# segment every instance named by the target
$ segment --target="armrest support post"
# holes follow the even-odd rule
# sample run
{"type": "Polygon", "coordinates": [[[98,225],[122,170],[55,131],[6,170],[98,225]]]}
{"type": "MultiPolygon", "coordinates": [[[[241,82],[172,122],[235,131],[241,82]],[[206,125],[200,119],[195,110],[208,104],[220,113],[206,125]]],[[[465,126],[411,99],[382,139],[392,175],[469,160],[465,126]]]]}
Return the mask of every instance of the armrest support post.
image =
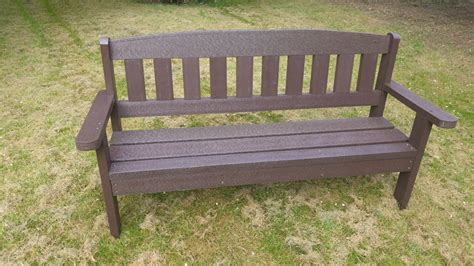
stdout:
{"type": "Polygon", "coordinates": [[[414,123],[413,123],[409,139],[410,144],[418,150],[418,152],[419,152],[423,153],[433,125],[432,123],[421,115],[417,113],[414,123]]]}
{"type": "Polygon", "coordinates": [[[100,146],[105,135],[106,126],[113,108],[114,104],[114,97],[105,91],[100,91],[97,95],[88,113],[80,131],[79,132],[76,138],[76,145],[77,149],[85,151],[90,150],[97,150],[100,146]]]}
{"type": "Polygon", "coordinates": [[[420,115],[426,119],[430,122],[442,128],[454,128],[457,122],[457,118],[435,106],[396,82],[392,80],[384,85],[384,90],[391,95],[411,109],[417,113],[417,117],[420,115]]]}

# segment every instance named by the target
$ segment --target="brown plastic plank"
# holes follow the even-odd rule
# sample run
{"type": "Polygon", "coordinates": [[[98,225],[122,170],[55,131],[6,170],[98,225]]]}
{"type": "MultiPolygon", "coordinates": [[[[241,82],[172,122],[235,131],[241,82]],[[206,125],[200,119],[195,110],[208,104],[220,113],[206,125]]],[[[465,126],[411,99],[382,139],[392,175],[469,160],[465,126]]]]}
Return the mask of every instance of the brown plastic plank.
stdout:
{"type": "Polygon", "coordinates": [[[406,143],[390,143],[386,144],[361,145],[346,147],[337,147],[306,149],[249,153],[201,156],[180,158],[174,158],[117,162],[111,164],[110,175],[118,178],[125,177],[147,177],[145,172],[172,171],[176,171],[180,170],[184,172],[199,170],[205,171],[228,170],[239,170],[255,168],[295,166],[300,165],[323,164],[368,160],[380,160],[400,158],[413,158],[416,154],[416,150],[410,145],[406,143]]]}
{"type": "MultiPolygon", "coordinates": [[[[152,193],[170,191],[178,191],[198,189],[255,184],[265,184],[279,182],[310,180],[325,178],[339,177],[405,171],[412,166],[411,158],[402,158],[400,159],[376,159],[368,161],[363,161],[323,164],[317,164],[267,168],[252,169],[245,168],[216,171],[205,171],[201,170],[189,171],[185,174],[180,171],[146,171],[146,168],[138,168],[141,172],[127,172],[111,173],[111,179],[114,189],[114,195],[124,195],[138,193],[152,193]]],[[[113,171],[115,172],[116,164],[112,164],[113,171]]]]}
{"type": "Polygon", "coordinates": [[[93,103],[76,138],[76,146],[78,150],[94,150],[98,149],[104,137],[107,124],[109,118],[113,108],[114,103],[114,99],[113,95],[107,93],[106,91],[102,90],[97,95],[93,103]]]}
{"type": "Polygon", "coordinates": [[[125,71],[127,83],[128,93],[128,97],[129,101],[146,101],[145,85],[143,65],[143,59],[128,59],[124,60],[125,66],[125,71]]]}
{"type": "Polygon", "coordinates": [[[120,117],[138,117],[168,115],[201,114],[216,113],[247,112],[273,110],[280,110],[333,107],[344,106],[367,106],[376,104],[380,98],[381,91],[371,91],[373,92],[363,93],[358,92],[341,94],[317,94],[319,95],[304,94],[300,96],[290,96],[286,95],[272,96],[255,96],[251,98],[243,98],[229,97],[226,99],[214,99],[204,98],[200,100],[188,100],[178,99],[171,101],[157,101],[151,100],[143,102],[117,101],[116,106],[120,117]]]}
{"type": "Polygon", "coordinates": [[[286,95],[301,95],[302,93],[303,81],[304,75],[305,55],[295,55],[293,56],[288,56],[287,68],[286,87],[286,95]]]}
{"type": "Polygon", "coordinates": [[[417,149],[417,153],[413,161],[413,166],[406,171],[401,171],[398,178],[396,188],[394,192],[394,196],[397,200],[400,209],[405,209],[411,196],[411,195],[421,162],[424,152],[433,124],[419,114],[417,114],[415,118],[410,136],[409,142],[417,149]]]}
{"type": "Polygon", "coordinates": [[[173,93],[172,65],[170,58],[161,58],[159,59],[154,59],[154,69],[155,79],[157,98],[159,100],[171,100],[174,98],[173,93]]]}
{"type": "Polygon", "coordinates": [[[118,204],[116,196],[114,196],[113,188],[111,183],[109,174],[110,166],[110,157],[108,147],[107,138],[102,138],[100,147],[96,150],[96,154],[98,165],[101,181],[101,183],[106,210],[110,231],[110,232],[115,238],[119,238],[121,226],[118,204]]]}
{"type": "Polygon", "coordinates": [[[279,66],[279,56],[262,56],[262,70],[261,93],[262,96],[274,96],[278,94],[278,88],[279,66]]]}
{"type": "Polygon", "coordinates": [[[116,86],[114,70],[113,61],[111,58],[110,45],[109,47],[110,39],[108,38],[101,38],[100,41],[100,45],[101,53],[103,68],[104,77],[106,89],[109,93],[110,94],[114,95],[115,98],[117,98],[116,86]]]}
{"type": "Polygon", "coordinates": [[[296,134],[321,133],[385,129],[390,129],[394,128],[393,124],[382,117],[374,118],[360,118],[302,121],[279,123],[252,125],[236,125],[188,128],[167,128],[156,130],[137,130],[114,132],[109,145],[137,144],[200,140],[210,140],[251,137],[293,135],[296,134]]]}
{"type": "Polygon", "coordinates": [[[210,74],[211,98],[216,99],[223,99],[227,97],[227,57],[210,57],[210,74]]]}
{"type": "Polygon", "coordinates": [[[354,54],[340,54],[337,56],[336,69],[334,84],[334,93],[346,93],[350,92],[350,88],[351,84],[352,74],[354,59],[354,54]]]}
{"type": "Polygon", "coordinates": [[[389,33],[389,48],[388,52],[382,55],[377,78],[376,85],[376,89],[382,90],[385,83],[389,82],[392,78],[393,70],[395,65],[396,59],[397,54],[400,41],[400,36],[396,33],[389,33]]]}
{"type": "Polygon", "coordinates": [[[111,146],[110,150],[112,161],[146,160],[151,159],[181,157],[198,156],[219,155],[237,153],[247,153],[282,150],[290,150],[314,148],[320,148],[340,146],[348,146],[370,144],[390,143],[407,141],[407,137],[397,129],[384,129],[380,130],[358,131],[321,133],[314,133],[298,135],[258,137],[233,139],[207,140],[202,140],[179,142],[160,143],[128,145],[119,145],[111,146]]]}
{"type": "MultiPolygon", "coordinates": [[[[388,33],[389,43],[388,52],[383,54],[381,58],[379,69],[376,81],[375,90],[383,91],[385,84],[391,81],[394,67],[395,66],[396,58],[400,41],[400,36],[396,33],[388,33]]],[[[384,111],[387,97],[387,93],[384,91],[381,95],[380,99],[378,104],[371,107],[370,111],[369,116],[373,117],[378,116],[383,116],[384,111]]]]}
{"type": "Polygon", "coordinates": [[[323,54],[321,55],[313,55],[312,62],[312,66],[310,86],[310,94],[325,94],[327,89],[328,74],[329,70],[330,54],[323,54]]]}
{"type": "Polygon", "coordinates": [[[454,128],[457,122],[457,118],[448,113],[417,95],[401,85],[394,81],[389,82],[391,83],[386,84],[384,89],[391,95],[411,109],[413,110],[427,119],[432,123],[442,128],[454,128]]]}
{"type": "MultiPolygon", "coordinates": [[[[120,162],[113,162],[109,173],[119,178],[121,174],[136,173],[135,177],[139,177],[139,172],[160,171],[175,171],[179,170],[186,171],[199,169],[203,171],[225,169],[242,170],[244,167],[248,169],[254,168],[273,167],[279,167],[315,164],[323,164],[367,160],[380,160],[400,158],[412,158],[416,156],[416,150],[410,145],[406,143],[391,143],[387,144],[363,145],[344,147],[336,147],[280,151],[272,151],[253,153],[244,153],[220,155],[199,156],[195,157],[158,159],[120,162]]],[[[131,177],[134,175],[127,175],[131,177]]]]}
{"type": "Polygon", "coordinates": [[[252,97],[253,93],[253,57],[249,56],[241,56],[236,58],[237,77],[236,78],[236,97],[241,98],[245,98],[252,97]]]}
{"type": "Polygon", "coordinates": [[[203,31],[159,34],[161,35],[136,37],[111,41],[112,59],[158,58],[170,58],[197,57],[202,58],[217,57],[291,55],[336,54],[347,53],[351,54],[372,53],[386,53],[388,50],[389,36],[363,33],[316,30],[243,30],[241,31],[203,31]]]}
{"type": "MultiPolygon", "coordinates": [[[[110,38],[100,38],[100,46],[102,62],[103,68],[104,78],[106,89],[108,93],[114,96],[114,99],[117,99],[117,94],[114,69],[113,61],[111,57],[110,44],[110,38]]],[[[121,131],[122,129],[121,120],[118,114],[116,109],[114,107],[111,114],[111,122],[113,131],[121,131]]]]}
{"type": "Polygon", "coordinates": [[[183,71],[184,93],[184,99],[188,100],[195,99],[193,100],[200,99],[200,75],[199,62],[199,58],[182,58],[183,71]]]}
{"type": "Polygon", "coordinates": [[[375,72],[376,72],[377,61],[378,55],[376,54],[362,54],[361,57],[357,82],[356,90],[359,91],[370,91],[374,89],[375,72]]]}

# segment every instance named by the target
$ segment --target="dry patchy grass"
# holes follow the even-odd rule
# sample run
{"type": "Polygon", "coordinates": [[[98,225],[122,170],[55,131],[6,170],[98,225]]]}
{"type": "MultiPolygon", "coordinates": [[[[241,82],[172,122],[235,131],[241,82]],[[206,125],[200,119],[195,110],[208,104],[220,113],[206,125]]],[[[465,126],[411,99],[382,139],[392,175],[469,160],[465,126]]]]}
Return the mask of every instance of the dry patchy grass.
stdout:
{"type": "MultiPolygon", "coordinates": [[[[222,264],[239,263],[307,263],[468,264],[473,262],[473,130],[474,11],[472,7],[349,4],[338,5],[313,1],[267,1],[230,7],[211,7],[203,5],[158,5],[113,1],[37,1],[7,0],[0,2],[0,156],[0,263],[74,263],[79,262],[152,264],[193,262],[222,264]],[[119,198],[124,228],[120,240],[113,240],[108,233],[94,153],[79,153],[74,146],[74,138],[95,94],[103,85],[97,41],[100,36],[120,37],[153,33],[210,29],[248,29],[252,28],[325,28],[382,33],[393,31],[401,33],[402,39],[395,75],[397,80],[460,118],[459,127],[452,131],[435,129],[432,134],[409,208],[399,212],[392,197],[396,176],[392,174],[328,180],[133,196],[119,198]]],[[[127,128],[187,127],[237,123],[262,123],[330,117],[367,116],[366,108],[338,109],[154,118],[124,121],[127,128]]],[[[386,116],[407,132],[414,114],[390,98],[386,116]]],[[[119,68],[117,84],[123,96],[125,89],[123,68],[119,68]]],[[[153,76],[148,68],[146,75],[148,93],[153,94],[153,76]]],[[[203,61],[202,75],[208,75],[207,61],[203,61]]],[[[230,74],[230,88],[235,88],[234,75],[230,74]]],[[[209,79],[203,81],[204,91],[208,93],[209,79]]],[[[230,72],[235,71],[235,62],[230,61],[230,72]]],[[[176,64],[174,71],[179,73],[180,65],[176,64]]]]}

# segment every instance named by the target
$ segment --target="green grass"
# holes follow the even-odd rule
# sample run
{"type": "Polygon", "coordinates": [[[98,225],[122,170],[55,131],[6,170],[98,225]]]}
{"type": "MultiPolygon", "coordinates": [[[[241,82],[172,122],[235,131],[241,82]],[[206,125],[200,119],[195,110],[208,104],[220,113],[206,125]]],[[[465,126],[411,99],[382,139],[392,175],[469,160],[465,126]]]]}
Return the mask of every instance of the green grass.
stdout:
{"type": "MultiPolygon", "coordinates": [[[[0,264],[146,263],[253,264],[356,264],[470,264],[474,261],[473,186],[474,79],[473,28],[473,6],[428,6],[359,4],[339,5],[307,0],[242,2],[238,5],[174,5],[144,4],[127,1],[37,1],[7,0],[0,3],[0,264]],[[98,44],[99,36],[120,37],[155,33],[209,29],[253,29],[257,28],[320,28],[381,33],[398,32],[402,38],[394,78],[422,96],[459,117],[459,126],[453,130],[433,129],[409,207],[406,211],[399,211],[392,196],[396,181],[396,174],[341,178],[337,179],[120,197],[119,202],[123,225],[122,237],[115,241],[108,232],[96,162],[94,153],[77,152],[74,139],[96,93],[104,87],[98,44]]],[[[230,124],[254,124],[334,117],[368,116],[367,107],[334,109],[127,119],[122,122],[126,128],[191,127],[230,124]]],[[[390,98],[385,116],[407,133],[414,117],[411,111],[390,98]]],[[[124,99],[126,91],[123,64],[116,63],[118,94],[124,99]]],[[[153,96],[154,79],[150,61],[145,61],[147,94],[153,96]]],[[[209,94],[208,61],[202,60],[203,94],[209,94]]],[[[235,60],[229,60],[229,91],[235,94],[235,60]]],[[[258,92],[261,60],[255,60],[255,94],[258,92]]],[[[182,79],[178,75],[174,81],[178,96],[182,95],[182,79]]],[[[175,59],[172,70],[179,74],[182,66],[175,59]]],[[[304,84],[306,91],[310,80],[306,75],[304,84]]],[[[284,84],[284,67],[279,84],[284,84]]]]}

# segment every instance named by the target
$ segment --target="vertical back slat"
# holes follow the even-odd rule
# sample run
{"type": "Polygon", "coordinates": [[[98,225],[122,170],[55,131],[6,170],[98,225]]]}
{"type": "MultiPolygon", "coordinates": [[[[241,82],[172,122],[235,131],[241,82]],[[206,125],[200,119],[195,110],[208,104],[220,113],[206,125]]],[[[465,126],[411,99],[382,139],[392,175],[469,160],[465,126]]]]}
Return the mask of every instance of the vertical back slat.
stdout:
{"type": "Polygon", "coordinates": [[[302,93],[303,80],[304,76],[304,72],[305,56],[303,55],[296,55],[292,56],[288,56],[287,70],[286,87],[286,95],[301,95],[302,93]]]}
{"type": "Polygon", "coordinates": [[[377,59],[378,54],[362,54],[361,57],[358,76],[356,90],[361,92],[364,91],[370,91],[373,89],[376,69],[377,59]]]}
{"type": "Polygon", "coordinates": [[[261,94],[263,96],[274,96],[278,94],[278,88],[279,66],[279,56],[262,56],[262,80],[261,85],[262,83],[261,94]]]}
{"type": "Polygon", "coordinates": [[[125,71],[127,83],[128,93],[128,97],[129,101],[146,101],[145,86],[144,76],[143,63],[143,59],[124,59],[125,67],[125,71]]]}
{"type": "Polygon", "coordinates": [[[199,58],[182,58],[183,70],[184,94],[184,99],[200,99],[200,77],[199,62],[199,58]]]}
{"type": "Polygon", "coordinates": [[[252,97],[253,91],[253,57],[249,56],[244,56],[242,57],[237,57],[236,62],[237,73],[236,82],[236,97],[243,98],[252,97]]]}
{"type": "Polygon", "coordinates": [[[334,85],[334,93],[346,93],[350,92],[350,88],[351,84],[352,74],[354,58],[354,54],[341,54],[337,56],[336,69],[334,85]]]}
{"type": "Polygon", "coordinates": [[[211,57],[210,60],[210,78],[211,94],[211,98],[218,99],[222,99],[227,97],[227,62],[226,57],[211,57]]]}
{"type": "Polygon", "coordinates": [[[171,100],[174,98],[173,93],[172,69],[171,59],[169,58],[162,58],[158,59],[154,59],[154,69],[155,79],[157,98],[159,100],[171,100]]]}
{"type": "Polygon", "coordinates": [[[320,55],[313,55],[312,64],[312,68],[310,86],[310,94],[322,94],[326,93],[328,77],[329,68],[330,56],[329,54],[322,54],[320,55]]]}

